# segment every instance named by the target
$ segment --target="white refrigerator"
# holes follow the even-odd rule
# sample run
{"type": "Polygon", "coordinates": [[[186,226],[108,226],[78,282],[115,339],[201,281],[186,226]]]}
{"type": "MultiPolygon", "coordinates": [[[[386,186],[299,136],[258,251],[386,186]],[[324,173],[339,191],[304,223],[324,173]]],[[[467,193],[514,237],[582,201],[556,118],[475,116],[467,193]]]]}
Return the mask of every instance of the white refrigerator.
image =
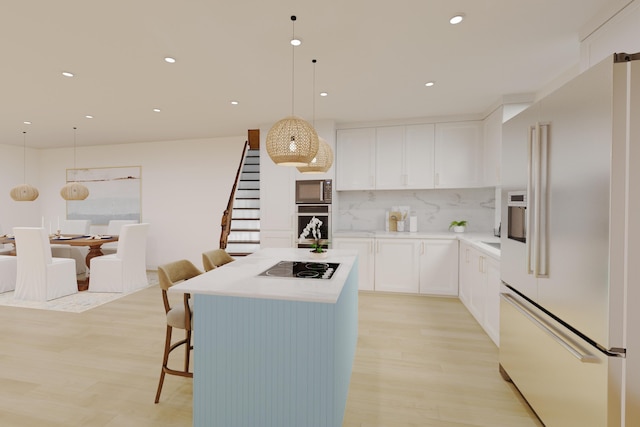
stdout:
{"type": "Polygon", "coordinates": [[[505,379],[511,380],[547,427],[599,427],[640,426],[640,247],[640,78],[640,55],[616,54],[591,68],[505,123],[503,127],[502,168],[502,201],[500,347],[500,371],[505,379]]]}

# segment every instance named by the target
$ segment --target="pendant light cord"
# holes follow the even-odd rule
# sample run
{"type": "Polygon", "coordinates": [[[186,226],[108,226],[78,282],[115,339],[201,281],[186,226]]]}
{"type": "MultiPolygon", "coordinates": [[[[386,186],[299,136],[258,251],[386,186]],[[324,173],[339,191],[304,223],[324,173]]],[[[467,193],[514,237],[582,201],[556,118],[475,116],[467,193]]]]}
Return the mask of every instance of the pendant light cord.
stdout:
{"type": "MultiPolygon", "coordinates": [[[[292,44],[292,80],[291,78],[292,84],[292,92],[291,90],[292,97],[291,101],[292,105],[292,111],[291,115],[294,116],[294,111],[295,111],[294,107],[295,97],[294,95],[295,87],[295,45],[292,44]]],[[[292,14],[291,18],[292,24],[292,40],[296,39],[295,38],[295,26],[296,16],[292,14]]]]}
{"type": "Polygon", "coordinates": [[[26,183],[26,131],[23,131],[23,182],[26,183]]]}
{"type": "Polygon", "coordinates": [[[317,60],[313,59],[312,61],[313,65],[313,84],[312,105],[312,124],[315,129],[315,103],[316,83],[316,64],[317,60]]]}
{"type": "Polygon", "coordinates": [[[74,129],[74,169],[76,169],[76,132],[77,128],[76,127],[72,128],[74,129]]]}

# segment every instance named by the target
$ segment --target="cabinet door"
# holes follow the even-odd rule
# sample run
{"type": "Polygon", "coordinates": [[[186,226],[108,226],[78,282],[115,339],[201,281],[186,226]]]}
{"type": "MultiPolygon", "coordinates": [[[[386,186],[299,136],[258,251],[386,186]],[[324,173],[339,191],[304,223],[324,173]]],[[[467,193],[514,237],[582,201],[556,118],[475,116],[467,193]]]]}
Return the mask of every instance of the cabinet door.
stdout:
{"type": "Polygon", "coordinates": [[[419,292],[422,294],[445,295],[454,296],[458,295],[458,240],[445,240],[429,239],[420,242],[420,279],[419,292]]]}
{"type": "Polygon", "coordinates": [[[483,152],[483,180],[484,186],[490,187],[500,185],[501,177],[501,152],[502,130],[503,107],[499,107],[490,115],[484,120],[483,131],[484,131],[483,140],[484,147],[483,152]]]}
{"type": "Polygon", "coordinates": [[[336,190],[367,190],[375,188],[374,174],[375,170],[375,128],[364,128],[362,129],[349,129],[337,131],[336,178],[336,190]]]}
{"type": "Polygon", "coordinates": [[[376,239],[375,270],[375,291],[384,291],[414,293],[418,293],[419,287],[419,251],[420,241],[411,239],[376,239]]]}
{"type": "Polygon", "coordinates": [[[470,311],[471,297],[471,289],[473,277],[473,269],[471,265],[471,246],[464,242],[460,242],[459,257],[459,298],[467,308],[470,311]]]}
{"type": "Polygon", "coordinates": [[[285,231],[281,231],[261,230],[260,235],[260,248],[290,248],[295,247],[294,237],[292,232],[285,231]]]}
{"type": "Polygon", "coordinates": [[[377,189],[401,189],[405,188],[406,182],[406,177],[404,165],[405,151],[405,126],[393,126],[391,127],[382,127],[376,128],[376,159],[375,180],[377,189]]]}
{"type": "Polygon", "coordinates": [[[333,247],[337,249],[349,249],[358,251],[358,268],[359,280],[358,289],[374,291],[374,253],[373,249],[374,245],[374,238],[335,238],[333,241],[333,247]]]}
{"type": "Polygon", "coordinates": [[[482,164],[483,160],[482,149],[482,122],[476,122],[436,123],[435,158],[435,188],[461,188],[480,187],[482,183],[482,164]]]}
{"type": "Polygon", "coordinates": [[[411,125],[405,127],[405,149],[404,188],[413,189],[429,189],[434,188],[434,160],[435,126],[432,124],[424,124],[422,125],[411,125]]]}
{"type": "Polygon", "coordinates": [[[484,329],[497,346],[499,346],[500,303],[500,266],[498,261],[490,257],[485,257],[484,272],[485,270],[486,288],[485,306],[484,317],[484,329]]]}
{"type": "Polygon", "coordinates": [[[470,296],[470,304],[469,309],[480,325],[484,327],[484,320],[486,292],[486,281],[484,275],[485,261],[486,257],[481,254],[478,250],[471,248],[470,253],[470,275],[471,279],[470,296]]]}

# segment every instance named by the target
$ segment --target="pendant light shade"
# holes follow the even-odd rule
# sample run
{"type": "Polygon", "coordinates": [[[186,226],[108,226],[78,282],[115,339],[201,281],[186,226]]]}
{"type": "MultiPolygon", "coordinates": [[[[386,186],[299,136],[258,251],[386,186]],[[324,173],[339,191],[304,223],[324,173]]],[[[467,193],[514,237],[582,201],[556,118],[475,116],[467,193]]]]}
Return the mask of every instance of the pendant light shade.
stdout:
{"type": "Polygon", "coordinates": [[[314,157],[318,150],[319,143],[318,136],[315,130],[308,122],[301,118],[292,116],[280,120],[272,126],[267,135],[266,142],[266,148],[269,155],[276,164],[286,166],[303,166],[309,163],[314,157]]]}
{"type": "Polygon", "coordinates": [[[18,186],[11,189],[10,194],[11,198],[16,201],[33,201],[37,199],[39,195],[38,190],[34,187],[28,184],[23,184],[18,186]]]}
{"type": "MultiPolygon", "coordinates": [[[[74,181],[75,182],[70,182],[63,186],[60,192],[61,197],[67,201],[74,200],[84,200],[89,196],[89,191],[87,187],[81,184],[74,181]]],[[[76,127],[74,127],[74,170],[76,167],[76,127]]]]}
{"type": "MultiPolygon", "coordinates": [[[[268,132],[266,140],[266,148],[267,152],[275,164],[286,166],[303,166],[309,163],[313,159],[317,152],[319,144],[318,136],[314,128],[308,122],[301,118],[294,115],[294,107],[295,47],[292,43],[292,115],[275,123],[268,132]]],[[[292,26],[294,27],[297,16],[291,16],[292,26]]],[[[292,40],[296,39],[294,29],[292,37],[292,40]]]]}
{"type": "Polygon", "coordinates": [[[60,192],[63,199],[68,200],[84,200],[89,196],[89,191],[87,187],[77,182],[71,182],[63,186],[60,192]]]}
{"type": "MultiPolygon", "coordinates": [[[[34,187],[25,183],[16,187],[15,187],[10,190],[10,195],[13,200],[18,201],[33,201],[37,199],[39,195],[38,190],[34,187]]],[[[26,132],[23,132],[23,170],[24,180],[26,183],[26,132]]]]}
{"type": "Polygon", "coordinates": [[[329,170],[333,163],[333,152],[330,146],[324,139],[320,137],[319,140],[319,147],[315,157],[305,166],[297,167],[298,171],[302,173],[324,173],[329,170]]]}

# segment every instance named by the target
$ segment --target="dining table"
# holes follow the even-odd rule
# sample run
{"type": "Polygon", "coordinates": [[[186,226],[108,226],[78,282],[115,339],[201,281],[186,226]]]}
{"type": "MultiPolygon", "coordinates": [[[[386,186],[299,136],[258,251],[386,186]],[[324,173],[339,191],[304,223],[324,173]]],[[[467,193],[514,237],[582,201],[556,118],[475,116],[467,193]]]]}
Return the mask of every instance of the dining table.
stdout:
{"type": "MultiPolygon", "coordinates": [[[[101,248],[104,243],[117,242],[119,237],[118,235],[87,235],[67,234],[63,235],[57,234],[53,234],[49,236],[50,244],[62,244],[72,246],[84,246],[89,248],[88,252],[85,258],[85,262],[88,269],[90,268],[90,262],[92,258],[103,255],[101,248]]],[[[78,278],[78,291],[86,291],[89,286],[89,272],[84,278],[78,278]]],[[[15,248],[15,238],[11,235],[0,235],[0,244],[13,244],[15,248]]]]}

